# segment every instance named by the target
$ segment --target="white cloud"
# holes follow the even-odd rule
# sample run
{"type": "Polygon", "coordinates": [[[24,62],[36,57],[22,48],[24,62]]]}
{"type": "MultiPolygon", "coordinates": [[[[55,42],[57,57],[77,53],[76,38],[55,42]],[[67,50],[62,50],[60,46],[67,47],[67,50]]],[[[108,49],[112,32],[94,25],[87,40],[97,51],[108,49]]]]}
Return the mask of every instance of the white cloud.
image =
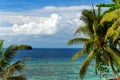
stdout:
{"type": "Polygon", "coordinates": [[[28,35],[37,35],[35,34],[40,35],[38,34],[43,35],[41,34],[46,35],[44,34],[48,35],[53,34],[57,31],[57,27],[56,27],[59,22],[60,19],[61,21],[61,17],[56,14],[52,13],[54,14],[50,14],[52,15],[46,20],[45,20],[42,22],[37,23],[36,21],[32,22],[29,22],[22,25],[14,24],[12,25],[14,26],[6,27],[0,27],[0,34],[1,36],[10,35],[23,35],[21,34],[28,35]]]}
{"type": "Polygon", "coordinates": [[[0,24],[4,23],[5,25],[5,23],[14,24],[21,24],[26,23],[33,22],[33,21],[37,23],[46,21],[46,20],[49,18],[45,17],[31,16],[17,15],[5,15],[1,14],[0,16],[1,20],[0,18],[0,24]]]}
{"type": "Polygon", "coordinates": [[[87,9],[91,9],[91,7],[89,6],[82,5],[80,6],[72,6],[64,7],[60,7],[48,6],[42,9],[49,11],[53,10],[51,11],[57,11],[55,10],[60,11],[65,11],[78,10],[87,9]]]}
{"type": "Polygon", "coordinates": [[[84,23],[78,19],[80,18],[82,9],[89,9],[92,7],[88,6],[75,6],[63,7],[59,7],[47,6],[42,9],[38,9],[29,11],[21,12],[0,12],[0,38],[1,38],[8,41],[9,43],[11,42],[16,44],[16,42],[20,43],[22,39],[22,41],[29,42],[29,43],[33,42],[37,40],[37,41],[41,41],[45,39],[46,41],[54,41],[54,39],[52,38],[58,39],[61,35],[60,40],[67,41],[69,36],[69,40],[71,35],[71,39],[75,31],[80,25],[84,25],[84,23]],[[42,36],[50,36],[50,37],[46,39],[46,38],[42,36]],[[51,36],[49,35],[53,35],[51,36]],[[42,39],[43,37],[44,39],[42,39]]]}

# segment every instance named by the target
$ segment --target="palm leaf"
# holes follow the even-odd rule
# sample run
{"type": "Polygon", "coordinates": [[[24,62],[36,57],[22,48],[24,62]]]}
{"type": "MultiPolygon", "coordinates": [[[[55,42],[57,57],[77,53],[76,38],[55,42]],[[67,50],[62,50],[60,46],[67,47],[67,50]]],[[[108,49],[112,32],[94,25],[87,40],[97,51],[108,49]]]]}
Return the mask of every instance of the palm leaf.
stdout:
{"type": "Polygon", "coordinates": [[[96,40],[95,42],[94,38],[90,37],[92,38],[90,39],[84,43],[84,48],[86,48],[88,54],[92,49],[93,51],[95,45],[96,47],[98,43],[98,41],[96,44],[96,40]]]}
{"type": "Polygon", "coordinates": [[[22,76],[12,76],[7,78],[7,80],[27,80],[24,76],[20,75],[22,76]]]}
{"type": "Polygon", "coordinates": [[[79,51],[75,54],[74,55],[71,60],[72,61],[73,61],[79,57],[83,56],[87,51],[85,47],[84,49],[83,49],[79,51]]]}
{"type": "Polygon", "coordinates": [[[70,40],[66,43],[69,45],[81,43],[88,41],[90,39],[84,38],[75,38],[70,40]]]}
{"type": "Polygon", "coordinates": [[[113,41],[114,44],[115,42],[119,37],[119,31],[117,30],[115,30],[113,36],[112,35],[113,41]]]}
{"type": "Polygon", "coordinates": [[[93,33],[93,28],[92,28],[95,18],[94,13],[96,13],[92,10],[88,10],[84,9],[82,12],[82,15],[80,19],[86,24],[84,25],[89,27],[87,27],[90,33],[93,33]]]}
{"type": "Polygon", "coordinates": [[[18,72],[22,72],[23,71],[25,66],[24,62],[30,59],[28,58],[24,58],[20,60],[11,65],[6,69],[2,72],[3,77],[9,77],[14,74],[14,73],[18,71],[18,72]]]}
{"type": "Polygon", "coordinates": [[[91,61],[91,60],[93,57],[95,53],[94,50],[92,50],[83,63],[80,69],[79,75],[80,73],[80,78],[83,79],[83,77],[84,77],[87,70],[88,66],[91,61]]]}
{"type": "Polygon", "coordinates": [[[3,50],[3,40],[0,40],[0,57],[1,59],[3,54],[1,53],[3,53],[2,48],[3,50]]]}
{"type": "Polygon", "coordinates": [[[3,56],[2,60],[0,61],[0,70],[3,70],[1,68],[5,68],[6,66],[10,64],[11,60],[13,59],[16,54],[17,51],[19,50],[28,49],[32,49],[31,46],[27,45],[12,45],[6,49],[3,56]]]}
{"type": "Polygon", "coordinates": [[[106,4],[102,3],[95,6],[98,7],[111,7],[115,5],[113,4],[106,4]]]}
{"type": "Polygon", "coordinates": [[[108,46],[106,46],[107,53],[108,51],[112,56],[114,60],[117,65],[117,66],[120,71],[120,58],[118,54],[120,53],[118,53],[108,46]]]}
{"type": "Polygon", "coordinates": [[[90,35],[90,33],[88,27],[89,26],[81,26],[76,30],[75,35],[78,33],[83,33],[89,35],[90,35]]]}
{"type": "Polygon", "coordinates": [[[100,24],[103,24],[104,22],[108,22],[119,18],[120,16],[120,9],[116,9],[116,10],[109,12],[105,14],[100,22],[100,24]]]}
{"type": "Polygon", "coordinates": [[[115,22],[108,30],[105,36],[105,40],[106,42],[107,38],[113,36],[113,33],[115,35],[113,43],[115,41],[120,34],[120,29],[119,31],[120,23],[120,18],[118,18],[116,22],[115,20],[115,22]]]}

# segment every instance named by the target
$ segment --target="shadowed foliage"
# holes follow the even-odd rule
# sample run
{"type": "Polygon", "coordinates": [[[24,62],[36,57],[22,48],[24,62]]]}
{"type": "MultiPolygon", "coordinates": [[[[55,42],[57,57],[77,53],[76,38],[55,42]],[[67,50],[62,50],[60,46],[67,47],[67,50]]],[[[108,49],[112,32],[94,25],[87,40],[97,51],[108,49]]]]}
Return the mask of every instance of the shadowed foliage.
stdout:
{"type": "Polygon", "coordinates": [[[26,80],[26,78],[25,77],[21,75],[19,76],[18,74],[18,76],[14,73],[18,72],[16,73],[20,72],[20,73],[24,71],[25,66],[24,62],[30,59],[31,58],[24,58],[15,62],[11,64],[12,61],[15,56],[17,51],[20,50],[24,50],[28,49],[28,50],[32,49],[32,47],[28,45],[12,45],[7,48],[8,49],[3,50],[3,40],[0,40],[0,79],[5,80],[26,80]]]}

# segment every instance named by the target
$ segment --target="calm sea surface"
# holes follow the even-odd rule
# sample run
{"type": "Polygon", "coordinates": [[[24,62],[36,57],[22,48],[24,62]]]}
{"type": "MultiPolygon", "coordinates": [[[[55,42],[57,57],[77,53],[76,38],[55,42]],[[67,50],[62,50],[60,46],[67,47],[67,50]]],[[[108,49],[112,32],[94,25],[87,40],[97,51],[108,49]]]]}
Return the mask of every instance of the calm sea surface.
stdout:
{"type": "MultiPolygon", "coordinates": [[[[69,48],[36,48],[38,49],[28,50],[19,51],[16,56],[15,60],[17,60],[21,58],[28,57],[29,57],[32,59],[26,62],[27,67],[26,67],[27,69],[25,74],[28,80],[80,80],[79,77],[79,69],[81,65],[85,58],[85,56],[84,56],[81,58],[80,58],[73,62],[70,62],[71,57],[75,54],[73,53],[75,53],[81,49],[71,48],[73,49],[69,48]]],[[[84,79],[85,80],[100,80],[99,75],[97,76],[95,75],[94,68],[94,63],[91,63],[86,76],[84,79]]]]}

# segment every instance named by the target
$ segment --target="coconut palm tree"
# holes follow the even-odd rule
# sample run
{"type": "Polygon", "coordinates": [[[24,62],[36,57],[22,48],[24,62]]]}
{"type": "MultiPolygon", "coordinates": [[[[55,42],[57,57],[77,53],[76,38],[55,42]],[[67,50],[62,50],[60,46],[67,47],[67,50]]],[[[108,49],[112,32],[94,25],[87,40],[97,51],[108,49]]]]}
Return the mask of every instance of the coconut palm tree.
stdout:
{"type": "MultiPolygon", "coordinates": [[[[105,49],[112,57],[112,58],[114,61],[115,62],[113,66],[116,66],[119,71],[120,69],[120,61],[119,63],[120,59],[120,53],[119,55],[120,51],[120,9],[117,9],[115,10],[105,14],[102,19],[100,23],[100,24],[104,24],[106,22],[113,21],[113,24],[109,27],[107,32],[105,36],[104,42],[106,43],[110,43],[108,44],[107,44],[105,49]],[[113,15],[115,16],[110,16],[113,15]]],[[[116,70],[114,69],[115,76],[119,77],[117,74],[116,70]]]]}
{"type": "Polygon", "coordinates": [[[30,58],[26,58],[19,60],[12,64],[11,62],[12,60],[15,56],[17,51],[19,50],[28,49],[32,49],[31,46],[25,45],[12,45],[8,47],[4,52],[3,47],[3,40],[0,40],[0,79],[5,80],[25,80],[27,79],[23,76],[21,75],[17,75],[14,73],[18,72],[22,72],[24,68],[25,64],[24,65],[24,61],[28,60],[30,58]]]}
{"type": "Polygon", "coordinates": [[[84,48],[78,52],[72,57],[71,61],[75,60],[76,58],[80,57],[85,54],[87,54],[87,56],[80,69],[80,78],[83,79],[84,77],[90,62],[93,60],[91,59],[95,59],[96,63],[96,72],[101,69],[98,68],[101,67],[101,66],[106,68],[106,67],[110,66],[114,74],[114,75],[118,77],[117,70],[114,69],[118,68],[120,71],[120,62],[119,64],[120,59],[119,55],[120,49],[119,50],[120,38],[120,34],[119,19],[120,21],[119,15],[118,13],[120,12],[119,9],[112,12],[106,13],[103,17],[103,19],[100,15],[98,10],[98,14],[93,10],[92,10],[90,15],[89,10],[83,11],[82,15],[83,15],[81,19],[85,22],[86,25],[77,29],[76,33],[80,33],[83,32],[83,33],[88,36],[85,38],[75,38],[68,41],[68,45],[81,43],[81,42],[84,43],[84,48]],[[114,14],[115,16],[112,17],[110,16],[114,14]]]}
{"type": "MultiPolygon", "coordinates": [[[[86,25],[84,26],[80,26],[77,30],[75,34],[83,32],[86,36],[87,34],[87,36],[88,37],[84,38],[79,37],[81,38],[75,38],[68,41],[68,45],[74,44],[75,43],[79,43],[83,42],[84,44],[84,48],[78,52],[72,57],[71,61],[72,61],[81,56],[85,54],[87,54],[88,55],[80,69],[80,78],[82,79],[84,77],[90,62],[93,60],[91,59],[96,59],[96,72],[97,70],[98,65],[102,64],[100,63],[101,59],[103,62],[102,57],[100,57],[102,53],[100,53],[103,48],[103,41],[101,37],[102,36],[98,36],[97,27],[99,23],[100,17],[101,16],[97,16],[100,14],[96,14],[98,13],[93,9],[94,10],[84,10],[82,11],[82,15],[81,20],[83,20],[86,25]]],[[[105,30],[102,29],[103,33],[105,30]]],[[[101,35],[100,32],[99,35],[101,35]]]]}

